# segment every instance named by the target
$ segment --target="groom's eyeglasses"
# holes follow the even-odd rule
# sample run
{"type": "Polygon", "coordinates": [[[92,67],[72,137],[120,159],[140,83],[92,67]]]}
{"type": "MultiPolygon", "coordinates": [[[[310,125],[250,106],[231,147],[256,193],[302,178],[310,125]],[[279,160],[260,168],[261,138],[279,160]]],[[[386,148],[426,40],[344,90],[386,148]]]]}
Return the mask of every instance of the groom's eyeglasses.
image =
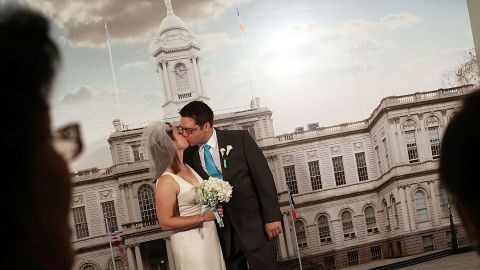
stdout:
{"type": "Polygon", "coordinates": [[[184,128],[180,126],[177,126],[177,131],[179,134],[183,134],[184,132],[188,134],[192,134],[199,128],[201,127],[199,126],[198,126],[195,128],[184,128]]]}

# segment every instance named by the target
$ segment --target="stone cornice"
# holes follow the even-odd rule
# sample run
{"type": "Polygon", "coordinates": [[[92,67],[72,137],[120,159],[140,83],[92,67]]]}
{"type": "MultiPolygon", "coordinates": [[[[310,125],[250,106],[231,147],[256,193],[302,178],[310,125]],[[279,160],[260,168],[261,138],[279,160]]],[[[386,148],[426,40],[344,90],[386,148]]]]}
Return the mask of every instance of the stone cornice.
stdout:
{"type": "Polygon", "coordinates": [[[264,138],[258,141],[260,147],[264,150],[268,150],[305,142],[306,143],[321,139],[360,133],[365,133],[369,132],[376,122],[388,112],[394,110],[406,108],[412,108],[412,106],[422,106],[441,102],[459,100],[474,89],[472,85],[466,85],[459,87],[451,88],[400,96],[387,97],[383,99],[377,107],[372,113],[368,119],[356,122],[343,124],[327,127],[323,127],[308,131],[290,133],[268,138],[264,138]]]}

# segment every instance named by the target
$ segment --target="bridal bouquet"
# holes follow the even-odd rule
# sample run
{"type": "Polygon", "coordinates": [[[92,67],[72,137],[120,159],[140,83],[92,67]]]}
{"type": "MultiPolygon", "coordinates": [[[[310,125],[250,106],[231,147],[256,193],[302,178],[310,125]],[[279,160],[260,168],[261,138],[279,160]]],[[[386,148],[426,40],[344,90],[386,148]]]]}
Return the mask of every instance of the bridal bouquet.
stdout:
{"type": "Polygon", "coordinates": [[[195,186],[195,196],[196,202],[201,204],[204,206],[201,215],[205,214],[208,209],[211,209],[214,213],[216,220],[220,227],[225,227],[222,219],[219,215],[217,210],[216,205],[221,202],[229,202],[232,195],[233,188],[228,182],[211,176],[208,180],[204,180],[200,185],[195,186]]]}

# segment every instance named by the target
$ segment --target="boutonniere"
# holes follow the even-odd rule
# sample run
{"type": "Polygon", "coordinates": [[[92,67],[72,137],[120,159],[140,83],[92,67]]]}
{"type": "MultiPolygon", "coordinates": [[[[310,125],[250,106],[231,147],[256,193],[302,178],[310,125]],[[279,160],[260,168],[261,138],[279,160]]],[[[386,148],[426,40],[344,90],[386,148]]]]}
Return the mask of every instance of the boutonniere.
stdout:
{"type": "Polygon", "coordinates": [[[223,159],[224,164],[224,168],[227,168],[227,163],[230,152],[233,148],[232,145],[228,145],[227,144],[226,149],[222,147],[220,150],[222,159],[223,159]]]}

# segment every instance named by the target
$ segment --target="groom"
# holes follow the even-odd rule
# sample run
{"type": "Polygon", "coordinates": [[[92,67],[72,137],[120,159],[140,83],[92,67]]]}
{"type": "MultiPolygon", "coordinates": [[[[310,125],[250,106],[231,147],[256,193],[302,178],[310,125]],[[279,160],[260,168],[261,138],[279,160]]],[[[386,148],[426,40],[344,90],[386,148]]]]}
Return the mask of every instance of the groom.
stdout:
{"type": "Polygon", "coordinates": [[[181,117],[179,130],[191,145],[184,153],[184,162],[188,164],[206,180],[211,176],[227,180],[233,187],[233,194],[231,200],[223,206],[225,227],[218,229],[219,235],[226,264],[228,270],[247,269],[247,261],[251,270],[277,270],[276,254],[273,239],[281,233],[281,214],[273,177],[263,154],[247,131],[235,130],[219,130],[213,128],[213,112],[208,105],[200,101],[193,101],[182,108],[180,112],[181,117]]]}

